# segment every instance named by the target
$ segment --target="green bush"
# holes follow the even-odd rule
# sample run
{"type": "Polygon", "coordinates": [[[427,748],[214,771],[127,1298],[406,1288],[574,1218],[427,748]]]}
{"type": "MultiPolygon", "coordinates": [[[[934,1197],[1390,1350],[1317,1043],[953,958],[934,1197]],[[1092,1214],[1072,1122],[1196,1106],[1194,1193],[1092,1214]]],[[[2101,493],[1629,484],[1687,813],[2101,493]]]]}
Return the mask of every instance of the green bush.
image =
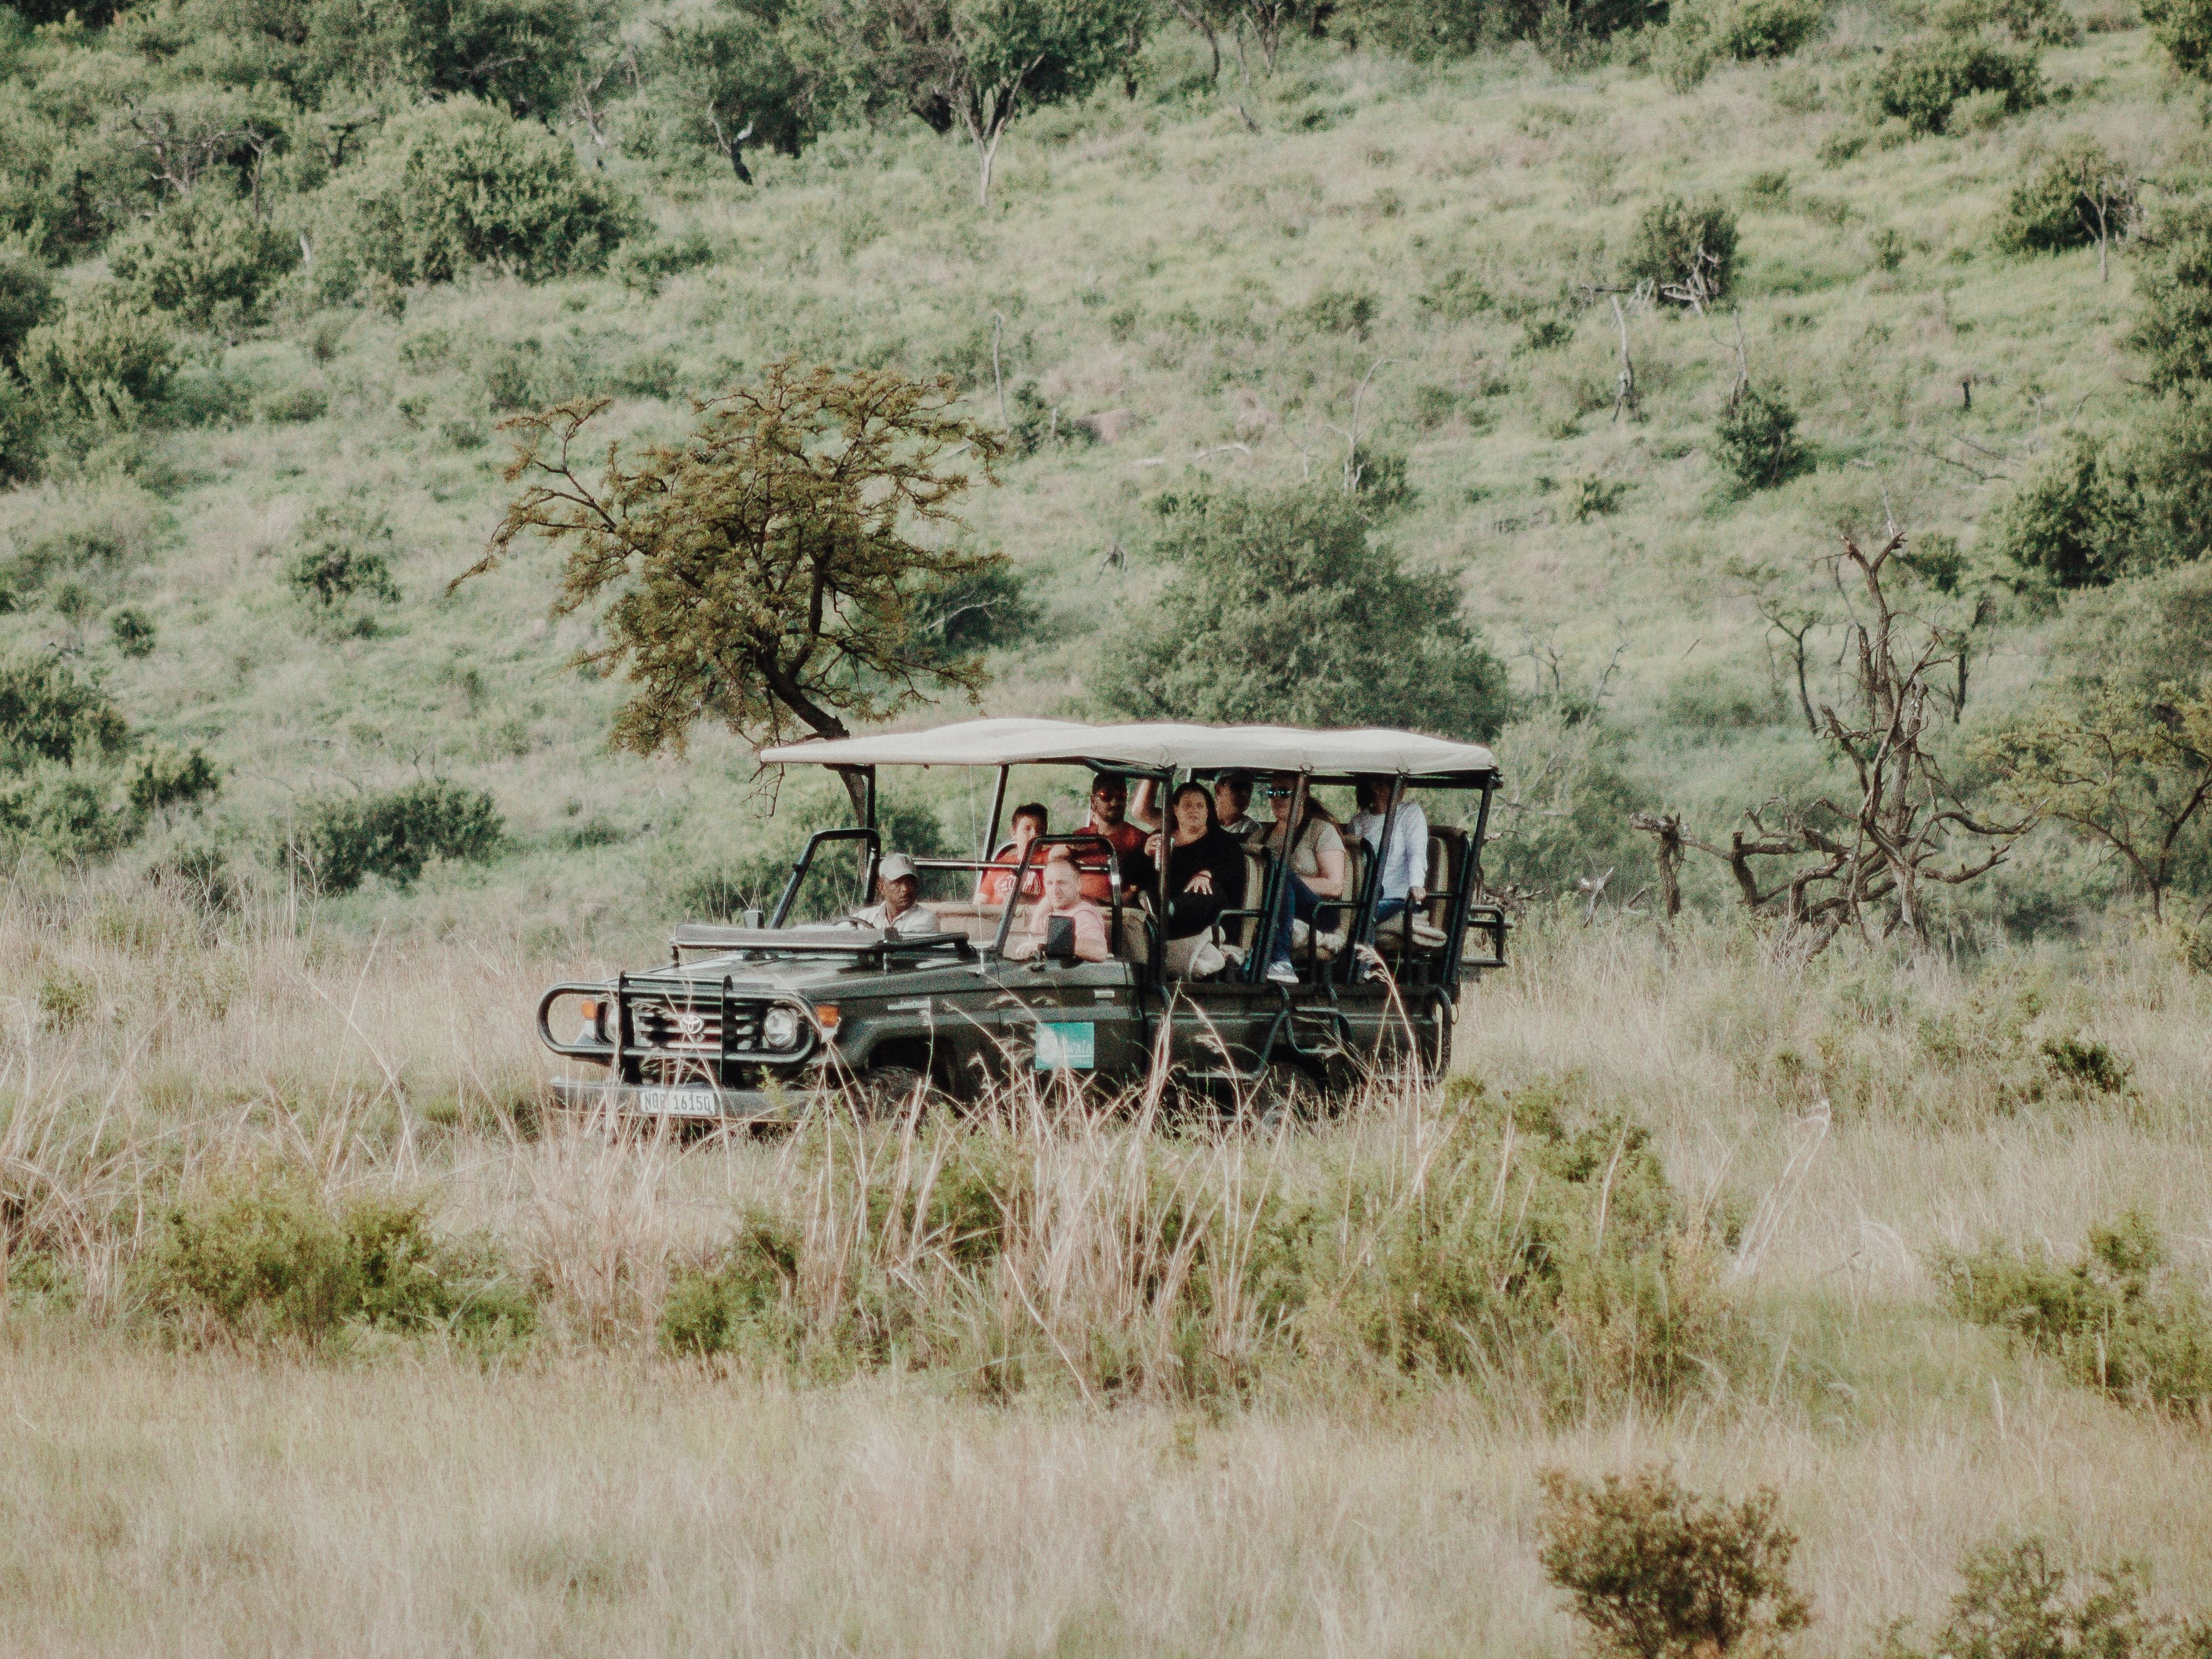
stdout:
{"type": "Polygon", "coordinates": [[[1610,1474],[1594,1484],[1554,1471],[1545,1474],[1540,1562],[1551,1583],[1567,1593],[1578,1616],[1591,1626],[1600,1651],[1625,1659],[1707,1659],[1736,1651],[1771,1656],[1779,1639],[1810,1624],[1810,1606],[1790,1582],[1788,1568],[1798,1539],[1775,1519],[1780,1500],[1771,1488],[1735,1504],[1686,1490],[1665,1470],[1646,1470],[1627,1477],[1610,1474]]]}
{"type": "Polygon", "coordinates": [[[106,252],[111,271],[147,309],[177,315],[194,326],[234,328],[258,319],[272,287],[299,264],[299,242],[216,184],[207,183],[111,238],[106,252]]]}
{"type": "Polygon", "coordinates": [[[0,774],[21,774],[44,762],[64,765],[118,758],[129,748],[132,738],[127,723],[110,693],[59,655],[0,659],[0,774]]]}
{"type": "Polygon", "coordinates": [[[2052,1264],[2039,1251],[1992,1248],[1972,1254],[1939,1253],[1933,1264],[1957,1312],[1974,1322],[1997,1327],[2029,1350],[2049,1356],[2077,1381],[2131,1404],[2197,1413],[2212,1407],[2212,1310],[2200,1289],[2172,1273],[2165,1241],[2148,1218],[2131,1213],[2112,1226],[2091,1229],[2083,1257],[2068,1267],[2052,1264]]]}
{"type": "Polygon", "coordinates": [[[2032,176],[2012,192],[1999,226],[1996,242],[2002,252],[2021,253],[2048,252],[2086,246],[2121,234],[2135,210],[2137,192],[2131,177],[2093,138],[2076,135],[2045,160],[2032,176]]]}
{"type": "Polygon", "coordinates": [[[196,805],[213,797],[220,790],[220,775],[214,764],[197,745],[185,752],[157,747],[141,757],[127,784],[127,797],[133,810],[141,815],[173,807],[196,805]]]}
{"type": "Polygon", "coordinates": [[[1977,37],[1932,33],[1904,40],[1887,52],[1869,86],[1875,108],[1881,114],[1902,120],[1910,132],[1919,137],[1948,131],[1956,105],[1978,94],[1993,94],[2006,113],[2019,113],[2043,100],[2042,78],[2033,51],[2009,51],[1977,37]]]}
{"type": "Polygon", "coordinates": [[[51,277],[43,264],[28,255],[0,249],[0,369],[15,366],[31,330],[47,321],[56,307],[51,277]]]}
{"type": "Polygon", "coordinates": [[[1686,93],[1701,82],[1716,61],[1768,61],[1790,56],[1800,50],[1828,20],[1824,0],[1695,0],[1674,5],[1654,49],[1654,63],[1673,89],[1686,93]]]}
{"type": "Polygon", "coordinates": [[[150,1304],[166,1318],[208,1317],[239,1336],[319,1340],[356,1323],[400,1330],[436,1329],[477,1340],[524,1336],[535,1328],[535,1307],[487,1249],[460,1248],[430,1233],[421,1204],[384,1195],[359,1195],[333,1204],[301,1174],[236,1172],[189,1192],[172,1206],[142,1273],[150,1304]]]}
{"type": "MultiPolygon", "coordinates": [[[[2203,1626],[2173,1626],[2144,1613],[2141,1571],[2129,1564],[2079,1574],[2053,1559],[2048,1545],[2031,1536],[2009,1542],[1992,1541],[1968,1553],[1959,1565],[1963,1583],[1931,1651],[1949,1659],[2060,1659],[2060,1656],[2081,1656],[2083,1659],[2196,1659],[2212,1646],[2203,1626]]],[[[1927,1659],[1893,1629],[1883,1650],[1882,1659],[1927,1659]]]]}
{"type": "Polygon", "coordinates": [[[2152,33],[2182,72],[2201,79],[2212,79],[2212,4],[2206,0],[2142,0],[2142,14],[2152,33]]]}
{"type": "Polygon", "coordinates": [[[707,1265],[678,1267],[672,1274],[660,1322],[662,1344],[678,1353],[700,1355],[735,1352],[763,1359],[794,1358],[802,1332],[794,1300],[798,1274],[799,1242],[793,1228],[765,1218],[749,1218],[735,1240],[707,1265]]]}
{"type": "Polygon", "coordinates": [[[1164,524],[1155,550],[1173,580],[1124,623],[1106,650],[1097,690],[1104,706],[1138,718],[1408,726],[1471,738],[1494,731],[1507,705],[1504,672],[1447,592],[1441,605],[1435,585],[1408,572],[1381,540],[1371,501],[1328,485],[1170,495],[1158,504],[1164,524]]]}
{"type": "Polygon", "coordinates": [[[329,234],[340,257],[327,262],[332,270],[357,278],[373,273],[400,285],[446,281],[484,264],[532,282],[602,267],[616,244],[641,223],[633,205],[598,178],[580,169],[569,143],[540,126],[515,120],[499,109],[465,97],[416,108],[393,118],[358,160],[343,169],[327,189],[329,234]]]}
{"type": "Polygon", "coordinates": [[[402,887],[412,884],[434,858],[459,862],[486,862],[495,856],[504,839],[504,823],[489,793],[443,780],[426,780],[387,793],[310,796],[301,801],[287,845],[292,862],[325,895],[352,891],[371,873],[402,887]]]}
{"type": "Polygon", "coordinates": [[[315,507],[302,527],[300,544],[285,562],[286,585],[305,609],[315,630],[335,636],[371,636],[376,629],[374,606],[397,603],[402,595],[391,573],[389,551],[392,537],[387,515],[351,501],[315,507]]]}
{"type": "Polygon", "coordinates": [[[1724,296],[1730,283],[1737,250],[1737,223],[1735,213],[1717,198],[1694,203],[1670,196],[1646,209],[1636,222],[1622,270],[1628,283],[1654,283],[1662,296],[1686,304],[1693,298],[1701,305],[1724,296]]]}
{"type": "Polygon", "coordinates": [[[123,607],[112,614],[109,620],[110,636],[119,653],[128,659],[142,659],[151,654],[155,647],[157,637],[156,623],[143,611],[135,607],[123,607]]]}
{"type": "Polygon", "coordinates": [[[1987,531],[1992,550],[2032,582],[2064,590],[2104,585],[2126,571],[2134,559],[2144,530],[2142,506],[2132,483],[2115,464],[2109,445],[2099,437],[2074,434],[2063,453],[2033,473],[1994,514],[1987,531]]]}
{"type": "Polygon", "coordinates": [[[1808,470],[1814,463],[1810,451],[1796,434],[1796,412],[1778,396],[1748,387],[1730,403],[1715,428],[1717,461],[1744,488],[1755,490],[1775,487],[1808,470]]]}
{"type": "Polygon", "coordinates": [[[167,325],[116,284],[108,284],[71,298],[60,318],[32,329],[25,337],[19,360],[19,369],[33,398],[57,419],[127,428],[161,404],[170,389],[177,368],[173,341],[167,325]]]}
{"type": "Polygon", "coordinates": [[[1374,293],[1364,289],[1325,287],[1315,294],[1307,302],[1299,313],[1307,325],[1316,332],[1351,335],[1365,340],[1379,312],[1379,300],[1374,293]]]}
{"type": "Polygon", "coordinates": [[[2138,319],[2127,343],[2148,358],[2150,389],[2160,392],[2185,391],[2212,380],[2212,203],[2186,203],[2159,216],[2139,239],[2142,258],[2137,281],[2138,319]]]}

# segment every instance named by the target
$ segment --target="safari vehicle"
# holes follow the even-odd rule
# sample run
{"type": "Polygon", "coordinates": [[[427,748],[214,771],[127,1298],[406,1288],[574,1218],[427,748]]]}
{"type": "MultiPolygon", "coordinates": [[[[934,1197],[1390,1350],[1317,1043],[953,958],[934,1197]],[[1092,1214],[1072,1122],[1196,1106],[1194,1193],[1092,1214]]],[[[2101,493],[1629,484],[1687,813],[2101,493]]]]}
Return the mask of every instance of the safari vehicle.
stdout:
{"type": "Polygon", "coordinates": [[[820,1088],[854,1088],[861,1100],[891,1104],[927,1085],[957,1098],[1014,1068],[1065,1073],[1111,1088],[1138,1083],[1164,1065],[1180,1085],[1218,1091],[1256,1084],[1334,1088],[1370,1065],[1405,1060],[1442,1070],[1463,984],[1504,963],[1506,917],[1483,897],[1479,855],[1498,771],[1488,749],[1404,732],[983,719],[918,732],[799,743],[764,750],[763,763],[824,765],[862,779],[866,822],[814,833],[793,868],[772,915],[747,911],[742,926],[684,924],[673,933],[668,963],[601,984],[562,983],[546,992],[537,1012],[540,1036],[555,1053],[601,1072],[553,1085],[566,1105],[722,1121],[789,1119],[820,1088]],[[1297,778],[1290,822],[1303,822],[1309,790],[1368,775],[1389,778],[1389,823],[1413,789],[1423,791],[1431,822],[1444,817],[1438,793],[1455,792],[1471,830],[1438,822],[1429,836],[1425,902],[1376,925],[1379,872],[1365,848],[1348,835],[1346,898],[1326,924],[1291,923],[1297,983],[1271,982],[1266,972],[1282,909],[1283,860],[1247,844],[1243,901],[1223,913],[1204,976],[1171,975],[1159,919],[1167,913],[1164,858],[1158,890],[1124,899],[1122,870],[1107,842],[1081,831],[1038,837],[1016,866],[994,863],[1012,774],[1030,767],[1078,768],[1156,782],[1163,804],[1175,786],[1234,770],[1297,778]],[[872,900],[885,848],[877,821],[877,769],[886,766],[980,768],[994,772],[987,828],[975,858],[914,858],[936,931],[904,933],[836,920],[872,900]],[[1059,843],[1110,870],[1109,959],[1078,961],[1056,927],[1035,959],[1012,960],[1007,946],[1030,929],[1029,872],[1059,843]],[[1011,871],[1010,904],[981,903],[983,873],[1011,871]]]}

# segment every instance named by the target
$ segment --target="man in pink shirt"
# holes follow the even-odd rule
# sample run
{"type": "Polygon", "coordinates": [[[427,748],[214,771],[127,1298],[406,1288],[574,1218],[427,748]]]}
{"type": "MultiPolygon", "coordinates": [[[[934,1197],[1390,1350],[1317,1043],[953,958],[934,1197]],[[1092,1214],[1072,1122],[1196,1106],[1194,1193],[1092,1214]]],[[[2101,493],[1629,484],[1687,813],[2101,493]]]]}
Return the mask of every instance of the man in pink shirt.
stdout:
{"type": "Polygon", "coordinates": [[[1083,876],[1064,847],[1055,847],[1043,872],[1043,897],[1035,907],[1028,935],[1009,941],[1006,955],[1012,960],[1033,960],[1042,952],[1052,918],[1066,916],[1073,926],[1075,957],[1085,962],[1107,961],[1110,955],[1104,914],[1083,896],[1083,876]]]}

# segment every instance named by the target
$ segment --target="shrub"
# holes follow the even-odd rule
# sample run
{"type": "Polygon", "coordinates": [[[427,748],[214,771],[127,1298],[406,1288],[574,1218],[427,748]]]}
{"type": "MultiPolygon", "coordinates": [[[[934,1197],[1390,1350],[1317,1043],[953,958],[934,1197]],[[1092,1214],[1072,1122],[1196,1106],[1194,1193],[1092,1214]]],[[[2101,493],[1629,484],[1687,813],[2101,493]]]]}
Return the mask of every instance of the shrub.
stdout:
{"type": "Polygon", "coordinates": [[[1570,477],[1562,495],[1562,507],[1571,522],[1580,523],[1618,511],[1627,488],[1625,483],[1588,474],[1570,477]]]}
{"type": "Polygon", "coordinates": [[[1785,58],[1797,52],[1827,20],[1823,0],[1705,0],[1705,3],[1675,4],[1655,51],[1655,63],[1673,89],[1685,93],[1698,84],[1716,61],[1759,61],[1785,58]]]}
{"type": "Polygon", "coordinates": [[[2206,0],[2143,0],[2141,9],[2143,20],[2179,70],[2198,78],[2212,78],[2212,4],[2206,0]]]}
{"type": "Polygon", "coordinates": [[[1364,341],[1379,312],[1379,299],[1370,291],[1327,287],[1314,294],[1299,313],[1308,326],[1318,332],[1349,334],[1364,341]]]}
{"type": "Polygon", "coordinates": [[[21,349],[19,367],[31,395],[57,418],[128,428],[162,402],[169,390],[176,370],[173,342],[166,323],[140,307],[133,297],[112,283],[71,299],[59,319],[30,330],[21,349]]]}
{"type": "Polygon", "coordinates": [[[1953,34],[1971,35],[1990,27],[2004,29],[2016,40],[2054,47],[2075,45],[2081,38],[2081,28],[2060,0],[1943,0],[1933,19],[1936,28],[1953,34]]]}
{"type": "Polygon", "coordinates": [[[2134,557],[2143,531],[2142,509],[2130,482],[2118,470],[2104,440],[2077,433],[2063,453],[2033,473],[1994,514],[1988,532],[1993,550],[2033,582],[2064,590],[2104,585],[2124,572],[2134,557]]]}
{"type": "Polygon", "coordinates": [[[2042,100],[2041,73],[2033,51],[2009,51],[1975,37],[1930,33],[1905,40],[1887,52],[1870,85],[1875,105],[1881,114],[1901,119],[1910,132],[1917,136],[1945,133],[1960,101],[1978,94],[1997,94],[2005,113],[2018,113],[2042,100]]]}
{"type": "Polygon", "coordinates": [[[487,862],[495,854],[504,837],[504,823],[489,793],[442,780],[427,780],[388,793],[311,796],[301,801],[287,847],[292,860],[326,894],[350,892],[372,873],[403,887],[411,885],[434,858],[461,862],[487,862]]]}
{"type": "Polygon", "coordinates": [[[1158,555],[1176,572],[1170,586],[1124,624],[1108,650],[1097,689],[1104,704],[1134,717],[1332,725],[1408,725],[1442,732],[1481,735],[1494,729],[1507,703],[1503,669],[1449,599],[1440,608],[1433,585],[1407,572],[1376,535],[1376,510],[1368,501],[1334,488],[1299,487],[1272,491],[1228,491],[1163,498],[1158,555]]]}
{"type": "Polygon", "coordinates": [[[535,1325],[535,1309],[486,1250],[469,1250],[437,1239],[428,1230],[421,1205],[385,1195],[362,1195],[333,1205],[300,1175],[239,1172],[188,1193],[171,1207],[143,1274],[155,1310],[173,1320],[198,1314],[246,1338],[325,1339],[351,1322],[398,1329],[439,1328],[477,1339],[526,1334],[535,1325]]]}
{"type": "Polygon", "coordinates": [[[713,246],[703,230],[695,227],[678,238],[655,238],[624,242],[613,257],[611,267],[613,274],[626,286],[655,295],[665,279],[708,264],[714,259],[713,246]]]}
{"type": "Polygon", "coordinates": [[[0,368],[12,368],[17,361],[30,331],[48,320],[55,308],[52,281],[43,264],[27,254],[0,250],[0,368]]]}
{"type": "Polygon", "coordinates": [[[2154,392],[2165,392],[2185,390],[2212,380],[2212,203],[2191,203],[2160,215],[2139,240],[2143,253],[2136,286],[2141,313],[2127,343],[2149,359],[2148,380],[2154,392]]]}
{"type": "Polygon", "coordinates": [[[270,289],[299,263],[299,243],[216,185],[209,182],[111,238],[106,252],[111,271],[147,309],[176,314],[198,327],[235,326],[259,317],[270,289]]]}
{"type": "Polygon", "coordinates": [[[1755,389],[1747,389],[1733,399],[1715,428],[1717,460],[1742,487],[1754,490],[1775,487],[1811,468],[1812,454],[1796,433],[1797,416],[1794,410],[1778,396],[1755,389]]]}
{"type": "Polygon", "coordinates": [[[328,413],[329,398],[325,387],[311,382],[270,392],[260,399],[258,408],[263,418],[273,423],[308,423],[323,418],[328,413]]]}
{"type": "Polygon", "coordinates": [[[157,631],[154,621],[142,611],[133,607],[125,607],[117,611],[109,619],[110,635],[119,653],[128,659],[142,659],[150,654],[155,647],[157,631]]]}
{"type": "Polygon", "coordinates": [[[95,681],[80,674],[67,660],[58,656],[0,659],[0,774],[20,774],[43,762],[67,766],[78,762],[117,758],[131,744],[130,727],[111,696],[95,681]]]}
{"type": "Polygon", "coordinates": [[[398,284],[444,282],[486,264],[530,282],[602,267],[613,246],[639,223],[633,207],[593,175],[581,172],[566,140],[469,97],[417,107],[391,120],[362,156],[342,172],[328,189],[332,234],[356,274],[374,273],[398,284]]]}
{"type": "Polygon", "coordinates": [[[2145,1217],[2131,1213],[2112,1226],[2091,1229],[2082,1258],[2068,1267],[2053,1265],[2039,1251],[1990,1248],[1972,1255],[1938,1254],[1933,1264],[1957,1312],[1969,1320],[2003,1329],[2014,1340],[2054,1360],[2075,1380],[2133,1405],[2200,1412],[2212,1407],[2212,1311],[2198,1288],[2172,1275],[2163,1237],[2145,1217]]]}
{"type": "Polygon", "coordinates": [[[801,1331],[795,1304],[799,1244],[794,1229],[766,1218],[748,1218],[735,1240],[708,1264],[677,1269],[672,1274],[660,1322],[660,1340],[675,1352],[698,1355],[736,1352],[781,1358],[794,1356],[801,1331]]]}
{"type": "MultiPolygon", "coordinates": [[[[2094,1659],[2182,1659],[2204,1650],[2202,1629],[2167,1630],[2142,1613],[2141,1572],[2127,1564],[2079,1576],[2052,1558],[2045,1542],[2032,1536],[2008,1543],[1995,1540],[1967,1553],[1959,1566],[1963,1583],[1932,1651],[1955,1659],[2053,1659],[2062,1656],[2094,1656],[2094,1659]]],[[[1924,1659],[1893,1630],[1883,1659],[1924,1659]]]]}
{"type": "Polygon", "coordinates": [[[2133,180],[2095,140],[2078,135],[2046,159],[2030,179],[2012,191],[1996,236],[1999,250],[2017,253],[2049,252],[2090,245],[2120,234],[2135,211],[2136,194],[2133,180]]]}
{"type": "Polygon", "coordinates": [[[1779,1498],[1769,1489],[1735,1504],[1686,1491],[1664,1470],[1647,1470],[1628,1477],[1608,1474],[1597,1486],[1553,1471],[1545,1475],[1540,1561],[1551,1582],[1569,1594],[1577,1613],[1592,1626],[1601,1650],[1628,1659],[1686,1659],[1738,1650],[1771,1651],[1778,1640],[1810,1623],[1810,1608],[1787,1577],[1797,1537],[1774,1520],[1779,1498]]]}
{"type": "Polygon", "coordinates": [[[317,507],[303,526],[301,544],[284,564],[285,580],[294,595],[306,608],[317,630],[337,635],[371,635],[376,628],[370,605],[397,603],[401,594],[391,574],[389,551],[392,537],[387,516],[351,501],[317,507]]]}
{"type": "Polygon", "coordinates": [[[196,746],[186,752],[157,747],[141,758],[127,785],[127,797],[134,811],[143,814],[178,806],[194,806],[213,797],[220,790],[220,776],[213,763],[196,746]]]}
{"type": "Polygon", "coordinates": [[[1022,568],[1005,559],[946,584],[918,592],[908,617],[909,627],[921,635],[939,638],[949,657],[993,647],[1019,645],[1028,638],[1041,620],[1041,611],[1029,595],[1022,568]]]}
{"type": "Polygon", "coordinates": [[[1716,198],[1694,204],[1670,196],[1648,208],[1638,217],[1624,264],[1624,275],[1630,283],[1653,282],[1663,296],[1682,303],[1706,304],[1725,295],[1732,275],[1737,247],[1737,223],[1734,212],[1716,198]]]}

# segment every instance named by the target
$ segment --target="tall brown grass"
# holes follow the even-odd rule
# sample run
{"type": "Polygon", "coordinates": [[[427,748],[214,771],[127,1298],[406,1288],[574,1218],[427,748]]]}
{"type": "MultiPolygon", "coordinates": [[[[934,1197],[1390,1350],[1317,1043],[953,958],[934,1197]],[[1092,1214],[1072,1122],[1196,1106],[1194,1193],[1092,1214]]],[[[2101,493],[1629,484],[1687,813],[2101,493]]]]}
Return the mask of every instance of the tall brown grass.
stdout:
{"type": "Polygon", "coordinates": [[[1668,1460],[1702,1487],[1779,1490],[1817,1616],[1807,1652],[1854,1651],[1894,1615],[1939,1616],[1960,1553],[2002,1524],[2031,1525],[2094,1559],[2142,1559],[2163,1607],[2212,1601],[2212,1479],[2200,1431],[2109,1400],[1948,1311],[1928,1262],[1994,1242],[2065,1255],[2091,1227],[2134,1208],[2172,1241],[2174,1274],[2206,1275],[2206,985],[2152,941],[1952,963],[1842,951],[1802,965],[1736,932],[1531,926],[1515,967],[1471,994],[1448,1091],[1383,1086],[1334,1120],[1261,1127],[1151,1121],[1036,1095],[981,1118],[863,1126],[829,1109],[798,1133],[685,1142],[550,1115],[526,1013],[541,982],[603,964],[534,959],[511,939],[334,935],[283,913],[220,918],[118,878],[0,903],[0,958],[13,963],[0,1057],[0,1410],[19,1430],[1,1440],[0,1625],[11,1651],[450,1649],[690,1650],[734,1628],[757,1648],[963,1653],[1034,1648],[1559,1651],[1569,1633],[1533,1562],[1537,1475],[1668,1460]],[[368,1194],[422,1205],[441,1238],[490,1240],[538,1303],[538,1336],[489,1348],[401,1324],[302,1345],[164,1324],[143,1267],[178,1206],[256,1165],[290,1171],[336,1209],[368,1194]],[[1667,1387],[1639,1380],[1641,1322],[1603,1273],[1511,1340],[1392,1294],[1513,1237],[1522,1180],[1559,1182],[1634,1125],[1664,1180],[1604,1226],[1639,1225],[1711,1313],[1667,1387]],[[697,1357],[672,1344],[670,1315],[757,1230],[783,1254],[751,1335],[697,1357]],[[2043,1046],[2059,1038],[2107,1052],[2102,1085],[2043,1046]],[[1376,1273],[1376,1247],[1418,1272],[1376,1273]]]}

